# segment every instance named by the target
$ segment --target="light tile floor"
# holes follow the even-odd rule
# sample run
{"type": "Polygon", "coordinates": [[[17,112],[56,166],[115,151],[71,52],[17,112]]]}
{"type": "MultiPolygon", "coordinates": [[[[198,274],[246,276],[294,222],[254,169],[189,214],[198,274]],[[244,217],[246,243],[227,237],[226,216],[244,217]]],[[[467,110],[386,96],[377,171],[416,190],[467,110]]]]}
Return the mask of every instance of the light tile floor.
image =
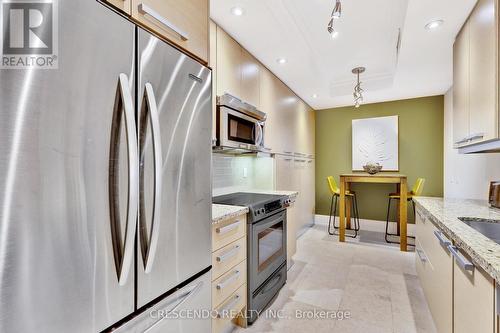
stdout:
{"type": "Polygon", "coordinates": [[[396,246],[388,246],[351,240],[347,243],[338,243],[337,237],[327,235],[325,225],[317,225],[307,231],[298,241],[295,264],[288,273],[288,281],[266,313],[247,329],[236,329],[237,333],[292,333],[296,332],[305,333],[337,332],[341,333],[389,333],[436,332],[414,265],[415,256],[413,252],[401,253],[396,246]],[[313,315],[315,310],[317,314],[326,313],[330,315],[342,313],[351,317],[340,319],[313,319],[301,318],[296,314],[313,315]]]}

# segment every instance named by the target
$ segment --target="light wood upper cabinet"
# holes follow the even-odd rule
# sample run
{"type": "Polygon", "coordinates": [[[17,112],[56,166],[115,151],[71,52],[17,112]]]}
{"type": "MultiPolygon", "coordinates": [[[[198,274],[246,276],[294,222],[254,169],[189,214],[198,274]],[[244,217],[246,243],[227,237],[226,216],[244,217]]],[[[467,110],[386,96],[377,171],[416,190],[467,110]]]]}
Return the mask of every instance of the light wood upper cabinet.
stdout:
{"type": "Polygon", "coordinates": [[[129,15],[131,14],[131,0],[104,0],[104,2],[108,3],[114,7],[125,13],[129,15]]]}
{"type": "Polygon", "coordinates": [[[467,22],[458,35],[454,45],[454,60],[453,64],[454,72],[453,101],[453,135],[454,143],[458,146],[467,142],[463,141],[469,134],[469,92],[470,74],[469,76],[470,60],[469,25],[467,22]]]}
{"type": "Polygon", "coordinates": [[[258,62],[249,52],[242,48],[241,51],[241,99],[246,102],[260,109],[260,67],[258,62]]]}
{"type": "Polygon", "coordinates": [[[132,0],[131,14],[133,19],[166,39],[182,48],[206,63],[208,63],[209,31],[209,0],[132,0]]]}
{"type": "Polygon", "coordinates": [[[216,114],[216,108],[217,100],[216,102],[217,90],[217,36],[217,26],[214,22],[210,20],[209,25],[209,59],[208,63],[212,70],[212,141],[216,140],[216,127],[217,123],[216,114]]]}
{"type": "Polygon", "coordinates": [[[470,57],[470,112],[469,117],[470,121],[469,130],[471,135],[478,135],[475,141],[486,141],[497,137],[497,105],[496,103],[497,93],[496,46],[495,0],[480,0],[469,19],[470,57]]]}
{"type": "Polygon", "coordinates": [[[498,57],[498,0],[479,0],[476,6],[457,37],[454,46],[454,69],[453,106],[454,110],[453,119],[453,135],[455,147],[462,147],[490,140],[499,138],[498,77],[499,68],[498,57]]]}
{"type": "Polygon", "coordinates": [[[240,45],[223,30],[219,27],[217,27],[217,86],[217,95],[219,96],[228,93],[241,99],[241,77],[242,59],[241,54],[242,50],[240,45]]]}

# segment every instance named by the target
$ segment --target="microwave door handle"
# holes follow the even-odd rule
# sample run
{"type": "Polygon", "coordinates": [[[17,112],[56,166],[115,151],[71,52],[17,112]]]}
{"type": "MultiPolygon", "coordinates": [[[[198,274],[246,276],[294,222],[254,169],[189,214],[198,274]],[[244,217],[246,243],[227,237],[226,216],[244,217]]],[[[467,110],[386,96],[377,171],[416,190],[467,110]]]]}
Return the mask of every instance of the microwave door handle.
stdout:
{"type": "Polygon", "coordinates": [[[262,146],[263,138],[263,130],[262,123],[260,122],[256,122],[255,128],[257,133],[256,134],[255,144],[257,147],[261,147],[262,146]]]}
{"type": "MultiPolygon", "coordinates": [[[[153,265],[158,246],[159,235],[161,222],[162,183],[162,167],[163,163],[162,154],[162,144],[160,130],[159,114],[154,92],[152,85],[148,81],[145,85],[146,106],[149,111],[149,120],[151,127],[153,143],[154,167],[154,189],[153,212],[149,243],[146,239],[146,232],[143,233],[144,237],[141,237],[141,240],[150,245],[149,246],[143,255],[145,273],[150,273],[153,265]]],[[[145,202],[141,202],[142,206],[145,202]]]]}
{"type": "Polygon", "coordinates": [[[134,254],[134,246],[137,215],[137,207],[139,187],[138,180],[139,182],[138,166],[139,162],[135,118],[134,105],[128,78],[126,74],[120,73],[119,78],[117,97],[115,104],[112,132],[112,141],[110,155],[109,178],[109,195],[111,210],[111,220],[112,238],[115,262],[117,270],[118,280],[119,285],[125,285],[131,268],[134,254]],[[118,187],[119,161],[118,161],[121,118],[121,109],[123,109],[125,124],[128,158],[128,198],[124,243],[122,245],[120,233],[119,191],[118,187]]]}

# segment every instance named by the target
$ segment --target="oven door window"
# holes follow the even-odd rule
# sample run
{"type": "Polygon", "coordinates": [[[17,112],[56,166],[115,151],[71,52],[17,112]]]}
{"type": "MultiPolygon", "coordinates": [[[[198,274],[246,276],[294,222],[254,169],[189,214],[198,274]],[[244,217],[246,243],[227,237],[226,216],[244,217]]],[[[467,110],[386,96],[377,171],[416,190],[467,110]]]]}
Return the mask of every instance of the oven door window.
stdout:
{"type": "Polygon", "coordinates": [[[251,144],[255,144],[255,123],[235,116],[231,114],[228,114],[228,140],[251,144]]]}
{"type": "Polygon", "coordinates": [[[283,244],[284,230],[284,221],[279,222],[263,230],[258,233],[258,271],[261,272],[277,259],[283,256],[284,252],[283,244]]]}

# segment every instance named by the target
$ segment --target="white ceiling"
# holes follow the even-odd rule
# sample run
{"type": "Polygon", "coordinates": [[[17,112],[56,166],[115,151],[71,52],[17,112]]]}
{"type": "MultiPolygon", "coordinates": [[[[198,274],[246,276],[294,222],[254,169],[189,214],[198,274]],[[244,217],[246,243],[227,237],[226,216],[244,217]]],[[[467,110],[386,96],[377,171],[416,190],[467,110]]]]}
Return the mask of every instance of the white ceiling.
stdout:
{"type": "Polygon", "coordinates": [[[432,95],[444,94],[452,85],[452,48],[454,39],[477,0],[342,0],[342,18],[333,23],[340,36],[332,40],[326,29],[335,0],[211,0],[211,18],[230,34],[310,105],[316,109],[353,105],[352,93],[356,77],[350,72],[354,67],[363,66],[368,69],[362,76],[365,103],[369,103],[432,95]],[[424,25],[435,19],[444,19],[444,25],[435,31],[427,31],[424,25]],[[236,6],[244,8],[244,16],[234,16],[230,10],[236,6]],[[398,33],[401,32],[401,46],[397,57],[398,33]],[[287,64],[278,64],[276,60],[281,57],[287,58],[287,64]]]}

